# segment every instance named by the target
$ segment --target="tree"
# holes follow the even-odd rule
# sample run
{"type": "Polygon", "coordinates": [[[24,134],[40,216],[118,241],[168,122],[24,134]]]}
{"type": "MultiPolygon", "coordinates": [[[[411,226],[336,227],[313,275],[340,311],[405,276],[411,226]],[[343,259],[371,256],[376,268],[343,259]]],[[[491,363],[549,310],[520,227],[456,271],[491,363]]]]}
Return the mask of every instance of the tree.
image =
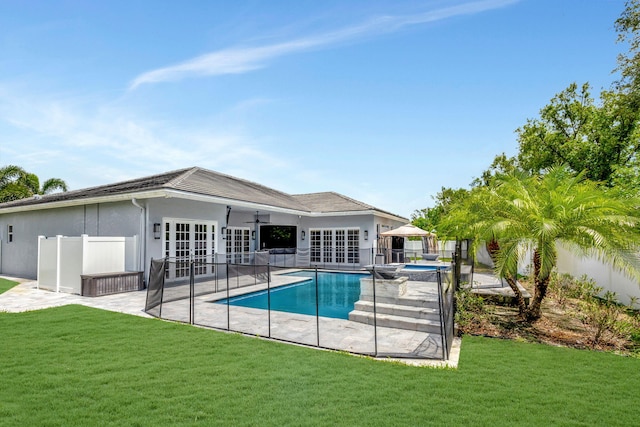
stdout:
{"type": "Polygon", "coordinates": [[[618,55],[618,66],[616,70],[620,72],[622,77],[617,86],[619,90],[630,95],[633,104],[636,108],[639,106],[640,90],[640,4],[638,0],[628,0],[625,5],[625,9],[621,15],[615,22],[615,28],[618,33],[618,43],[629,43],[629,52],[618,55]]]}
{"type": "Polygon", "coordinates": [[[612,179],[612,186],[622,193],[632,197],[640,197],[640,159],[635,157],[628,165],[616,167],[612,179]]]}
{"type": "Polygon", "coordinates": [[[517,130],[519,145],[518,163],[521,168],[536,175],[553,166],[566,165],[575,173],[585,172],[585,178],[611,185],[617,168],[627,167],[633,160],[640,147],[640,139],[638,133],[638,111],[632,107],[628,96],[620,92],[602,91],[599,106],[590,95],[589,83],[585,83],[580,88],[574,83],[558,94],[541,110],[539,119],[529,119],[526,124],[517,130]]]}
{"type": "Polygon", "coordinates": [[[497,177],[494,187],[484,187],[463,204],[454,207],[451,218],[459,220],[465,217],[469,224],[465,230],[467,237],[489,241],[493,239],[498,243],[495,270],[498,276],[505,279],[516,295],[521,319],[530,322],[539,319],[541,315],[541,304],[546,294],[552,270],[556,267],[557,259],[556,244],[560,244],[578,254],[598,254],[602,260],[607,261],[628,274],[640,279],[640,261],[637,254],[640,247],[640,212],[637,200],[624,199],[584,178],[583,174],[574,175],[564,167],[554,167],[541,176],[536,175],[530,176],[517,172],[497,177]],[[522,262],[528,249],[532,255],[534,294],[528,305],[517,285],[517,265],[522,262]],[[470,205],[475,210],[469,211],[470,205]]]}
{"type": "Polygon", "coordinates": [[[11,201],[32,196],[28,188],[21,184],[21,180],[27,173],[20,167],[12,165],[8,165],[0,169],[0,202],[11,201]]]}
{"type": "Polygon", "coordinates": [[[43,195],[52,193],[58,191],[67,192],[67,186],[66,182],[61,179],[57,178],[52,178],[48,179],[40,186],[39,182],[39,178],[34,174],[30,174],[28,179],[29,187],[33,194],[43,195]]]}
{"type": "Polygon", "coordinates": [[[434,230],[438,231],[440,223],[450,210],[450,206],[456,201],[460,201],[466,197],[469,191],[465,189],[455,189],[442,187],[441,190],[434,198],[436,202],[434,208],[426,208],[414,211],[411,215],[412,224],[418,227],[430,232],[434,230]]]}
{"type": "Polygon", "coordinates": [[[38,176],[28,172],[19,166],[11,165],[0,168],[0,202],[6,202],[20,199],[30,197],[34,195],[40,195],[49,194],[56,191],[67,191],[67,186],[66,182],[58,178],[53,178],[46,180],[40,187],[40,182],[38,176]]]}
{"type": "Polygon", "coordinates": [[[513,172],[521,169],[516,157],[507,157],[504,151],[502,154],[495,156],[493,162],[487,170],[483,172],[480,178],[476,178],[472,183],[472,187],[485,186],[489,186],[497,176],[504,174],[513,172]]]}

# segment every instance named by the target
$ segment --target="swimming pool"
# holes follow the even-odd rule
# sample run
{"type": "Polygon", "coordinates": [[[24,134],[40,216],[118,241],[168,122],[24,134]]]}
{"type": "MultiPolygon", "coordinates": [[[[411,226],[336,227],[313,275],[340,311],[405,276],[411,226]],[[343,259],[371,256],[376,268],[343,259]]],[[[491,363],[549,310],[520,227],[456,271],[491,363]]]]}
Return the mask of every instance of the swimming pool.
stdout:
{"type": "Polygon", "coordinates": [[[439,268],[444,268],[433,265],[429,265],[411,264],[405,264],[402,268],[402,270],[421,271],[435,271],[439,268]]]}
{"type": "MultiPolygon", "coordinates": [[[[306,277],[310,279],[301,282],[271,289],[269,297],[267,290],[260,291],[234,297],[217,301],[215,303],[262,309],[268,309],[269,301],[271,310],[310,315],[316,315],[316,296],[315,271],[300,271],[286,274],[291,276],[306,277]]],[[[342,319],[348,319],[349,312],[353,310],[355,302],[359,299],[360,291],[360,278],[369,277],[369,274],[351,273],[340,273],[318,272],[318,308],[319,316],[342,319]]]]}

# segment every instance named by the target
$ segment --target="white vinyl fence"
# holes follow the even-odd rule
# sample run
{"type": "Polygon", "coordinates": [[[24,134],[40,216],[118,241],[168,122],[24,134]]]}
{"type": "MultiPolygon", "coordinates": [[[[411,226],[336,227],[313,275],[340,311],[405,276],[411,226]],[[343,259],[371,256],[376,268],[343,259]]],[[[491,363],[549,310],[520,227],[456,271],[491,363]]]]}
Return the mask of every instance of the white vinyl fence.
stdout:
{"type": "Polygon", "coordinates": [[[49,237],[39,236],[38,243],[38,288],[59,292],[81,294],[81,275],[134,271],[139,270],[138,259],[138,237],[99,237],[84,235],[78,237],[67,237],[63,236],[49,237]]]}

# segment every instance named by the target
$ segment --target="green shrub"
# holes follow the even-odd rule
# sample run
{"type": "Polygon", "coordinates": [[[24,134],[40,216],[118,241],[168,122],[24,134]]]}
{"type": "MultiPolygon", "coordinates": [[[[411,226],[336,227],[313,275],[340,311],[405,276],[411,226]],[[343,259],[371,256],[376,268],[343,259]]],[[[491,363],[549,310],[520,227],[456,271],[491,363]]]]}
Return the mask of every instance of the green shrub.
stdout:
{"type": "Polygon", "coordinates": [[[594,327],[594,335],[592,339],[592,345],[595,346],[599,344],[605,332],[609,332],[613,335],[626,335],[628,323],[619,321],[626,309],[618,303],[614,292],[608,291],[600,298],[594,295],[583,298],[579,304],[580,316],[584,324],[594,327]]]}
{"type": "Polygon", "coordinates": [[[552,273],[549,285],[549,291],[551,294],[562,307],[566,306],[568,299],[581,299],[590,298],[602,290],[598,288],[593,280],[584,275],[579,279],[574,277],[569,274],[559,274],[555,272],[552,273]]]}
{"type": "Polygon", "coordinates": [[[464,332],[486,312],[485,304],[482,297],[472,292],[470,288],[462,287],[456,292],[456,310],[455,319],[459,332],[464,332]]]}

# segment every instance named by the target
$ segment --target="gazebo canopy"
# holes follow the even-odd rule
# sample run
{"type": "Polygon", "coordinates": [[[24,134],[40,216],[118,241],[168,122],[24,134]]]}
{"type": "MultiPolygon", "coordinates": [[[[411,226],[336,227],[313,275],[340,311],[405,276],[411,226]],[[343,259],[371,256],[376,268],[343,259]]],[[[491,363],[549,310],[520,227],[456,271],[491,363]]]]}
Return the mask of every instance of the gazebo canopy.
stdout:
{"type": "Polygon", "coordinates": [[[433,236],[433,234],[411,224],[407,224],[395,229],[380,233],[383,236],[410,237],[422,237],[433,236]]]}

